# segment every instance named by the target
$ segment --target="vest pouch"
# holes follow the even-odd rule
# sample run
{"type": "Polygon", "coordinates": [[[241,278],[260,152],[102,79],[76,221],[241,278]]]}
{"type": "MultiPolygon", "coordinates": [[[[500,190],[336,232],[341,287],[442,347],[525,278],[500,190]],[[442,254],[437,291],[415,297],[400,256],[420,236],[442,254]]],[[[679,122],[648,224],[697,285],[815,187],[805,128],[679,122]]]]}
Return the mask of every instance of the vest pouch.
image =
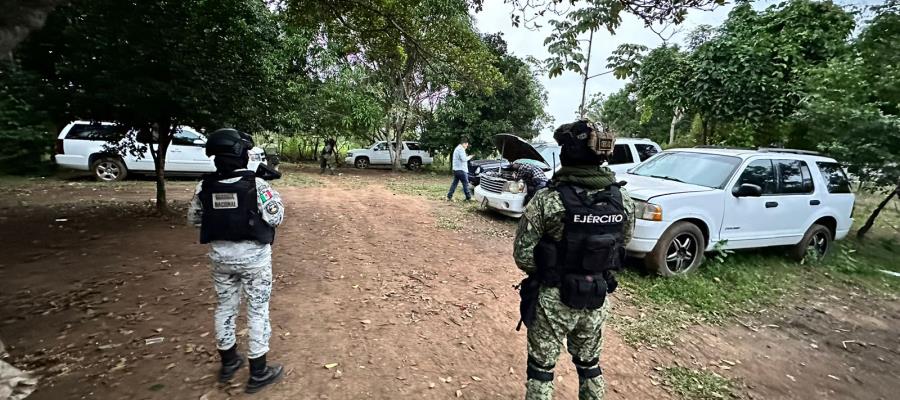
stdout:
{"type": "Polygon", "coordinates": [[[581,268],[585,271],[591,273],[598,273],[616,267],[613,259],[619,257],[618,246],[616,246],[616,240],[614,236],[609,234],[603,234],[601,235],[592,235],[585,238],[582,247],[583,255],[581,268]]]}
{"type": "Polygon", "coordinates": [[[534,257],[540,279],[544,283],[549,286],[557,286],[559,281],[559,275],[557,266],[558,262],[558,254],[556,242],[545,238],[540,240],[534,249],[534,257]]]}
{"type": "Polygon", "coordinates": [[[594,310],[599,308],[604,304],[607,291],[606,281],[601,274],[588,275],[572,274],[562,275],[560,289],[560,299],[562,303],[571,308],[594,310]]]}

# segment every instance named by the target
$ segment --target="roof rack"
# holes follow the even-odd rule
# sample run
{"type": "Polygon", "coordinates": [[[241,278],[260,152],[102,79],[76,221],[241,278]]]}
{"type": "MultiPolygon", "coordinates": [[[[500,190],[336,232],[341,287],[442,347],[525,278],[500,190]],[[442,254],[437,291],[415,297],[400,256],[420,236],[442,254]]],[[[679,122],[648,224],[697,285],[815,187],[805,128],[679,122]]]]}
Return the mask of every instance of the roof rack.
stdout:
{"type": "Polygon", "coordinates": [[[802,150],[797,149],[775,148],[760,148],[757,150],[761,152],[784,153],[796,154],[807,155],[821,155],[821,153],[816,151],[802,150]]]}
{"type": "Polygon", "coordinates": [[[718,149],[739,150],[746,150],[751,151],[756,149],[745,147],[724,146],[712,145],[699,145],[693,147],[696,148],[718,149]]]}

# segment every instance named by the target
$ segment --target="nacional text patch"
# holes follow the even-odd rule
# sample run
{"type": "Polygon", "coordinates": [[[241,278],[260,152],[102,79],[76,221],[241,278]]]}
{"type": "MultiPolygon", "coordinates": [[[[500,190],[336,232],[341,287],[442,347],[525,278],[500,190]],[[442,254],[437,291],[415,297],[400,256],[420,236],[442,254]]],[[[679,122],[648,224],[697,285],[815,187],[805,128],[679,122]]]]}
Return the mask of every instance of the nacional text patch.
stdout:
{"type": "Polygon", "coordinates": [[[238,198],[237,193],[213,193],[212,196],[213,209],[234,209],[238,207],[238,198]]]}

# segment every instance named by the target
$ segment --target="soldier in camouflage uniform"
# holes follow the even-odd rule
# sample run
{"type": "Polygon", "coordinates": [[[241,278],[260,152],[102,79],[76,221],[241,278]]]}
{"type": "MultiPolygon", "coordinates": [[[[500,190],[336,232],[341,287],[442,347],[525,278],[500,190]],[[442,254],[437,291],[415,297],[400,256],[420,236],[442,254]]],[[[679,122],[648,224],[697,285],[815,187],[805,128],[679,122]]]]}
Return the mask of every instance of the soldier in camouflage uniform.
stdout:
{"type": "Polygon", "coordinates": [[[599,358],[602,345],[602,329],[611,306],[605,296],[616,289],[617,284],[613,270],[619,267],[624,256],[624,245],[630,240],[634,222],[634,204],[626,191],[616,182],[614,173],[601,165],[612,152],[614,139],[611,134],[599,131],[586,121],[562,125],[553,136],[561,146],[562,168],[555,174],[547,189],[540,190],[528,205],[518,227],[514,244],[514,258],[519,268],[530,276],[525,281],[534,281],[535,292],[530,322],[522,315],[527,327],[527,348],[528,352],[526,400],[551,399],[553,395],[553,371],[565,340],[579,376],[579,400],[602,400],[605,389],[599,358]],[[596,243],[592,247],[581,243],[596,243]]]}
{"type": "Polygon", "coordinates": [[[221,129],[211,134],[206,147],[208,156],[215,156],[216,172],[205,176],[198,185],[188,211],[188,223],[201,228],[201,243],[209,243],[213,277],[218,303],[215,313],[215,326],[217,345],[222,363],[219,376],[219,382],[228,382],[243,364],[243,358],[237,351],[235,331],[242,293],[246,298],[249,334],[250,377],[246,389],[247,393],[255,393],[280,378],[284,367],[276,364],[267,364],[266,357],[271,331],[269,316],[269,303],[272,287],[271,245],[274,239],[275,229],[283,221],[284,209],[280,196],[265,180],[256,177],[254,172],[246,169],[249,159],[248,151],[253,145],[249,135],[230,129],[221,129]]]}

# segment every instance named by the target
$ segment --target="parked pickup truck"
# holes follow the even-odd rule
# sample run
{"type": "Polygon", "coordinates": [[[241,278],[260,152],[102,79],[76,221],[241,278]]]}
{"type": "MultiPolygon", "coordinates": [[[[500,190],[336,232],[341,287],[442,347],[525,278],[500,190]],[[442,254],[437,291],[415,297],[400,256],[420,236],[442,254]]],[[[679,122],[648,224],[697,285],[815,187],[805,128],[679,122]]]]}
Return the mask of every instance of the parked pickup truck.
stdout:
{"type": "MultiPolygon", "coordinates": [[[[54,160],[61,167],[78,170],[91,171],[96,179],[102,181],[121,181],[130,173],[144,173],[155,174],[154,161],[147,147],[136,155],[129,152],[121,155],[107,149],[108,145],[135,139],[136,132],[128,130],[118,125],[109,122],[97,123],[86,121],[75,121],[63,128],[57,139],[54,160]]],[[[179,175],[199,175],[216,171],[213,159],[205,154],[206,137],[187,126],[179,126],[166,153],[165,170],[166,174],[179,175]]],[[[250,158],[248,168],[255,171],[261,163],[266,164],[265,152],[258,146],[248,151],[250,158]]]]}
{"type": "MultiPolygon", "coordinates": [[[[392,160],[389,148],[389,143],[385,141],[377,142],[365,149],[353,149],[348,152],[345,159],[346,164],[353,165],[357,168],[364,169],[376,165],[391,165],[392,160]]],[[[421,148],[418,142],[405,141],[400,152],[401,164],[412,170],[418,169],[422,166],[432,164],[433,160],[432,156],[426,151],[421,148]]],[[[390,147],[395,147],[395,143],[391,142],[390,147]]]]}

